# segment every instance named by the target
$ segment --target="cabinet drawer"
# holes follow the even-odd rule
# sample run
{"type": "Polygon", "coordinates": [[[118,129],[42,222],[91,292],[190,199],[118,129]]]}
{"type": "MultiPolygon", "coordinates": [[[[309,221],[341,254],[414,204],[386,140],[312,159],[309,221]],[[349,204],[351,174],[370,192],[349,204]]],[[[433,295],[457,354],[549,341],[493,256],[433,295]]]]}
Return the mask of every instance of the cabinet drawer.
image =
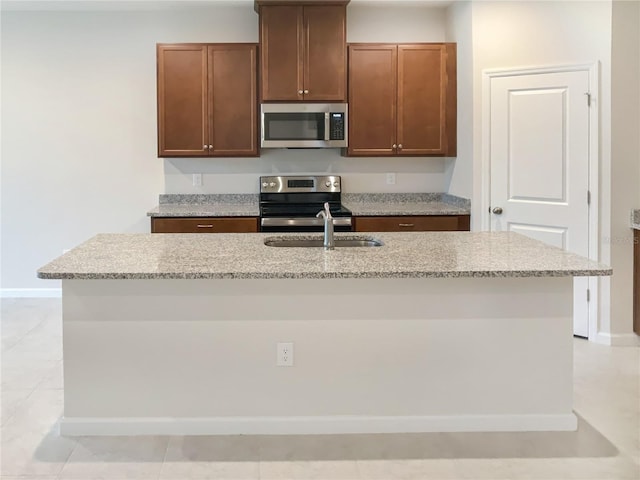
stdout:
{"type": "Polygon", "coordinates": [[[355,217],[355,230],[359,232],[410,231],[469,231],[469,215],[439,215],[437,216],[391,216],[355,217]]]}
{"type": "Polygon", "coordinates": [[[151,219],[151,229],[152,233],[252,233],[258,231],[258,221],[257,217],[224,217],[170,218],[161,218],[155,217],[151,219]]]}

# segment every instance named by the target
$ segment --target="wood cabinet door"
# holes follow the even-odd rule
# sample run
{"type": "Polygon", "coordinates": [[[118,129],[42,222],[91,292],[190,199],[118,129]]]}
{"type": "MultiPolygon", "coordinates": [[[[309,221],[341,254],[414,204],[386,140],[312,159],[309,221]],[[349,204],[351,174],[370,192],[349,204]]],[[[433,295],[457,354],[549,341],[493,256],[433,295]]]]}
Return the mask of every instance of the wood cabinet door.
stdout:
{"type": "Polygon", "coordinates": [[[342,5],[329,5],[325,6],[304,6],[304,62],[303,67],[304,89],[304,101],[344,102],[346,98],[346,73],[347,69],[346,60],[346,7],[342,5]]]}
{"type": "Polygon", "coordinates": [[[214,156],[258,156],[257,138],[257,81],[256,64],[257,46],[253,44],[220,44],[208,46],[209,92],[209,104],[210,120],[209,124],[210,154],[214,156]]]}
{"type": "Polygon", "coordinates": [[[349,64],[349,125],[348,155],[359,156],[386,156],[395,155],[396,133],[397,45],[352,44],[348,46],[349,64]]]}
{"type": "Polygon", "coordinates": [[[415,45],[398,45],[398,120],[397,125],[398,155],[422,155],[445,154],[447,150],[447,139],[445,134],[446,118],[446,80],[447,74],[445,61],[446,57],[444,44],[419,44],[415,45]]]}
{"type": "Polygon", "coordinates": [[[469,215],[435,215],[433,216],[389,216],[355,217],[355,231],[360,232],[387,232],[410,231],[469,231],[469,215]]]}
{"type": "Polygon", "coordinates": [[[158,157],[181,156],[207,156],[208,152],[207,79],[207,45],[195,45],[178,44],[174,45],[157,45],[158,141],[158,157]]]}
{"type": "Polygon", "coordinates": [[[261,86],[261,97],[263,101],[297,101],[303,99],[303,40],[303,6],[283,6],[260,6],[261,86]]]}
{"type": "Polygon", "coordinates": [[[191,217],[153,217],[151,220],[151,229],[152,233],[254,233],[258,231],[258,217],[201,217],[197,218],[191,217]]]}

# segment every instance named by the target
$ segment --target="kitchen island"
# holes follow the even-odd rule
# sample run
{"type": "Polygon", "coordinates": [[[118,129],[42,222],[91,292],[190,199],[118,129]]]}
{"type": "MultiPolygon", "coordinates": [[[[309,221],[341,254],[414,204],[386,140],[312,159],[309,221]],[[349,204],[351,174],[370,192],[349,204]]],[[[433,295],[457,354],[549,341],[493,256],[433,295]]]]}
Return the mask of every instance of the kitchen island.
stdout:
{"type": "Polygon", "coordinates": [[[63,340],[65,398],[61,432],[68,435],[131,434],[231,434],[571,430],[578,425],[572,407],[572,276],[612,274],[608,267],[513,233],[371,233],[385,244],[381,247],[324,249],[267,247],[263,242],[274,234],[102,234],[93,238],[37,271],[40,278],[63,279],[63,340]],[[293,366],[277,366],[276,346],[281,342],[293,343],[293,366]]]}

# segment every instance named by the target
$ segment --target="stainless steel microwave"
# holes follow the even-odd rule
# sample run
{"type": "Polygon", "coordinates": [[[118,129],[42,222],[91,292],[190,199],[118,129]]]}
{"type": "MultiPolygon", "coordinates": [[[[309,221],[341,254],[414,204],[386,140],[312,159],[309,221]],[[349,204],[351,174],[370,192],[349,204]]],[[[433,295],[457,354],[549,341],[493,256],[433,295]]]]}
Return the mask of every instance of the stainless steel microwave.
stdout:
{"type": "Polygon", "coordinates": [[[348,111],[346,103],[332,104],[306,103],[275,103],[261,105],[261,148],[334,148],[347,147],[348,125],[348,111]]]}

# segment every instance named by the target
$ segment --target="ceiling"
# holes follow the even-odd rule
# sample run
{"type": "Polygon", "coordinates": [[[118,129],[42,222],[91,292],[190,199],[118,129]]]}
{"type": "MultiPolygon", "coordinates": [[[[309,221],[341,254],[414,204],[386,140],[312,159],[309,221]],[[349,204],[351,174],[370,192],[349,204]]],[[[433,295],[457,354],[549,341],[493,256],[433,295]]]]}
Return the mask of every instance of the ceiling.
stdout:
{"type": "MultiPolygon", "coordinates": [[[[246,5],[253,8],[254,0],[0,0],[0,7],[1,11],[124,11],[151,10],[169,10],[215,6],[239,6],[246,5]]],[[[433,7],[445,7],[452,4],[455,0],[351,0],[351,4],[355,5],[378,6],[390,6],[405,7],[410,6],[433,7]]]]}

